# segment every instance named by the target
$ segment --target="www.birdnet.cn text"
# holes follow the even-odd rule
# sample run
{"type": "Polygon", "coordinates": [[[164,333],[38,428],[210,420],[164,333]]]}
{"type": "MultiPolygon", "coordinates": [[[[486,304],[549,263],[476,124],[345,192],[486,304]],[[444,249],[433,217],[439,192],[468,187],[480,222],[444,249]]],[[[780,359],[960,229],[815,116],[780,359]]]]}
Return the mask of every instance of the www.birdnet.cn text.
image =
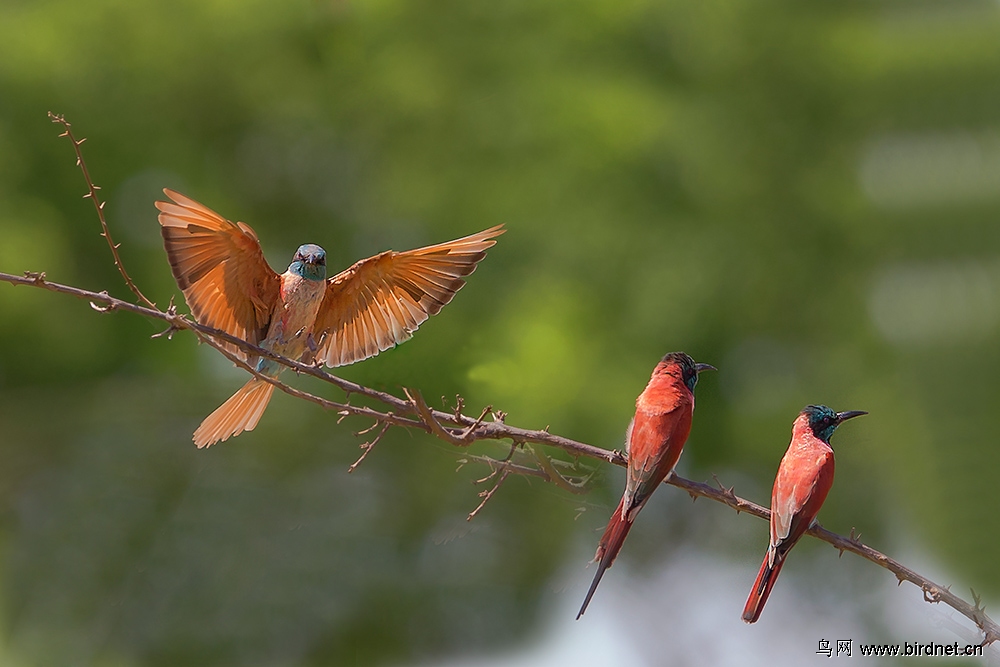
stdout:
{"type": "Polygon", "coordinates": [[[855,655],[877,657],[966,657],[983,656],[984,646],[977,644],[968,644],[960,646],[957,641],[951,644],[915,642],[906,642],[894,644],[869,644],[855,643],[853,639],[839,639],[835,641],[820,638],[816,653],[826,657],[854,657],[855,655]]]}

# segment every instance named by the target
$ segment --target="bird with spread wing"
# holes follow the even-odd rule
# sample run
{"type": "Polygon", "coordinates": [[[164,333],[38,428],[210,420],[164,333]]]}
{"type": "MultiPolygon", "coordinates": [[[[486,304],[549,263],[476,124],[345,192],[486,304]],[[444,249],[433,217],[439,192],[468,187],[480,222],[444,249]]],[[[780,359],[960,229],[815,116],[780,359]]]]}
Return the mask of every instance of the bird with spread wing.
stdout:
{"type": "MultiPolygon", "coordinates": [[[[197,321],[294,360],[310,358],[334,368],[371,357],[410,338],[418,326],[450,302],[499,235],[506,232],[501,225],[452,241],[404,252],[386,251],[360,261],[335,276],[327,279],[325,250],[311,243],[300,246],[286,272],[279,275],[266,263],[256,233],[244,222],[231,222],[201,204],[174,191],[165,189],[169,202],[158,201],[159,221],[173,275],[197,321]]],[[[197,447],[205,447],[256,427],[275,386],[255,376],[203,421],[192,437],[197,447]]],[[[251,356],[232,344],[225,346],[264,375],[276,378],[285,367],[270,359],[251,356]]]]}

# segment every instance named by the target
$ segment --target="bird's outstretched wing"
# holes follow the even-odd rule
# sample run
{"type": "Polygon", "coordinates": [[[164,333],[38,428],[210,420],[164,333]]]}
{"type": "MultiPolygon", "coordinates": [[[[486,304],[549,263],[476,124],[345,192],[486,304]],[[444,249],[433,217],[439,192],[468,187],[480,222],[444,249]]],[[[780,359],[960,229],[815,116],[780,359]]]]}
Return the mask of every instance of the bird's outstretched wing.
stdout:
{"type": "Polygon", "coordinates": [[[471,274],[504,229],[500,225],[457,240],[404,252],[387,251],[359,262],[328,280],[326,294],[317,316],[313,334],[320,347],[317,357],[332,367],[345,365],[371,357],[408,339],[418,326],[448,303],[464,284],[463,277],[471,274]]]}
{"type": "MultiPolygon", "coordinates": [[[[191,310],[198,322],[256,344],[265,337],[272,310],[278,298],[281,279],[267,264],[254,231],[243,222],[233,223],[197,202],[167,188],[165,193],[173,202],[156,201],[166,250],[173,274],[191,310]]],[[[246,359],[246,354],[234,346],[227,345],[228,349],[246,359]]]]}

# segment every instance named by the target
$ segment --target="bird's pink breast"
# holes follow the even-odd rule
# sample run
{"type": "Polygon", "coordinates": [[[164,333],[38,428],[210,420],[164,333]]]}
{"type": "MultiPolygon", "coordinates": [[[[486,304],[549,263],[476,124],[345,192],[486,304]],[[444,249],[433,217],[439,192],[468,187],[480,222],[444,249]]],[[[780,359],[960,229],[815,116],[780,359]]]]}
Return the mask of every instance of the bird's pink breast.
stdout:
{"type": "Polygon", "coordinates": [[[300,359],[306,348],[308,336],[311,332],[326,292],[326,282],[307,280],[295,274],[286,272],[282,274],[279,298],[266,339],[262,344],[275,352],[294,359],[300,359]]]}
{"type": "Polygon", "coordinates": [[[310,330],[315,321],[317,313],[325,295],[326,287],[325,281],[319,281],[307,280],[295,274],[284,273],[282,277],[280,296],[283,307],[281,317],[285,331],[294,333],[303,328],[310,330]]]}
{"type": "Polygon", "coordinates": [[[693,395],[684,383],[670,374],[654,373],[649,383],[636,402],[636,411],[629,445],[630,465],[638,469],[653,470],[653,476],[665,476],[676,463],[690,432],[693,409],[693,395]]]}

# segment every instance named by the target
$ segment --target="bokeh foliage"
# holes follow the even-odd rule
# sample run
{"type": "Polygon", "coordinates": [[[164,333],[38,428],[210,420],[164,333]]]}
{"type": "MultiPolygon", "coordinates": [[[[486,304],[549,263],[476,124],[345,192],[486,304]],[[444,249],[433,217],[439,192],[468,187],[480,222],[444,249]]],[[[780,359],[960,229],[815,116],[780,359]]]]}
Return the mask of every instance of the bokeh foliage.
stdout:
{"type": "MultiPolygon", "coordinates": [[[[835,531],[857,526],[872,540],[899,522],[932,554],[995,600],[1000,593],[994,413],[1000,396],[1000,225],[1000,8],[993,2],[609,1],[559,2],[241,1],[6,1],[0,5],[0,271],[45,270],[51,279],[124,295],[66,144],[44,114],[63,112],[90,141],[84,146],[134,278],[161,304],[177,293],[159,244],[152,202],[167,185],[257,229],[272,265],[281,268],[299,242],[319,242],[337,267],[380,250],[440,241],[504,222],[509,230],[454,302],[405,345],[342,374],[392,391],[402,385],[508,410],[509,421],[616,448],[650,368],[663,353],[680,348],[722,370],[702,380],[695,429],[682,465],[696,477],[734,469],[757,482],[756,500],[764,501],[793,416],[810,401],[873,413],[838,435],[838,479],[821,519],[835,531]]],[[[471,526],[462,519],[476,502],[471,465],[455,472],[457,453],[419,433],[392,432],[354,476],[344,472],[357,453],[354,425],[279,395],[256,431],[202,453],[190,446],[190,431],[242,380],[189,336],[150,341],[156,326],[125,314],[103,316],[60,296],[0,285],[0,598],[5,646],[27,665],[73,660],[82,664],[379,664],[481,650],[529,633],[545,584],[579,542],[591,542],[620,490],[618,472],[604,474],[584,501],[552,489],[513,479],[471,526]]]]}

